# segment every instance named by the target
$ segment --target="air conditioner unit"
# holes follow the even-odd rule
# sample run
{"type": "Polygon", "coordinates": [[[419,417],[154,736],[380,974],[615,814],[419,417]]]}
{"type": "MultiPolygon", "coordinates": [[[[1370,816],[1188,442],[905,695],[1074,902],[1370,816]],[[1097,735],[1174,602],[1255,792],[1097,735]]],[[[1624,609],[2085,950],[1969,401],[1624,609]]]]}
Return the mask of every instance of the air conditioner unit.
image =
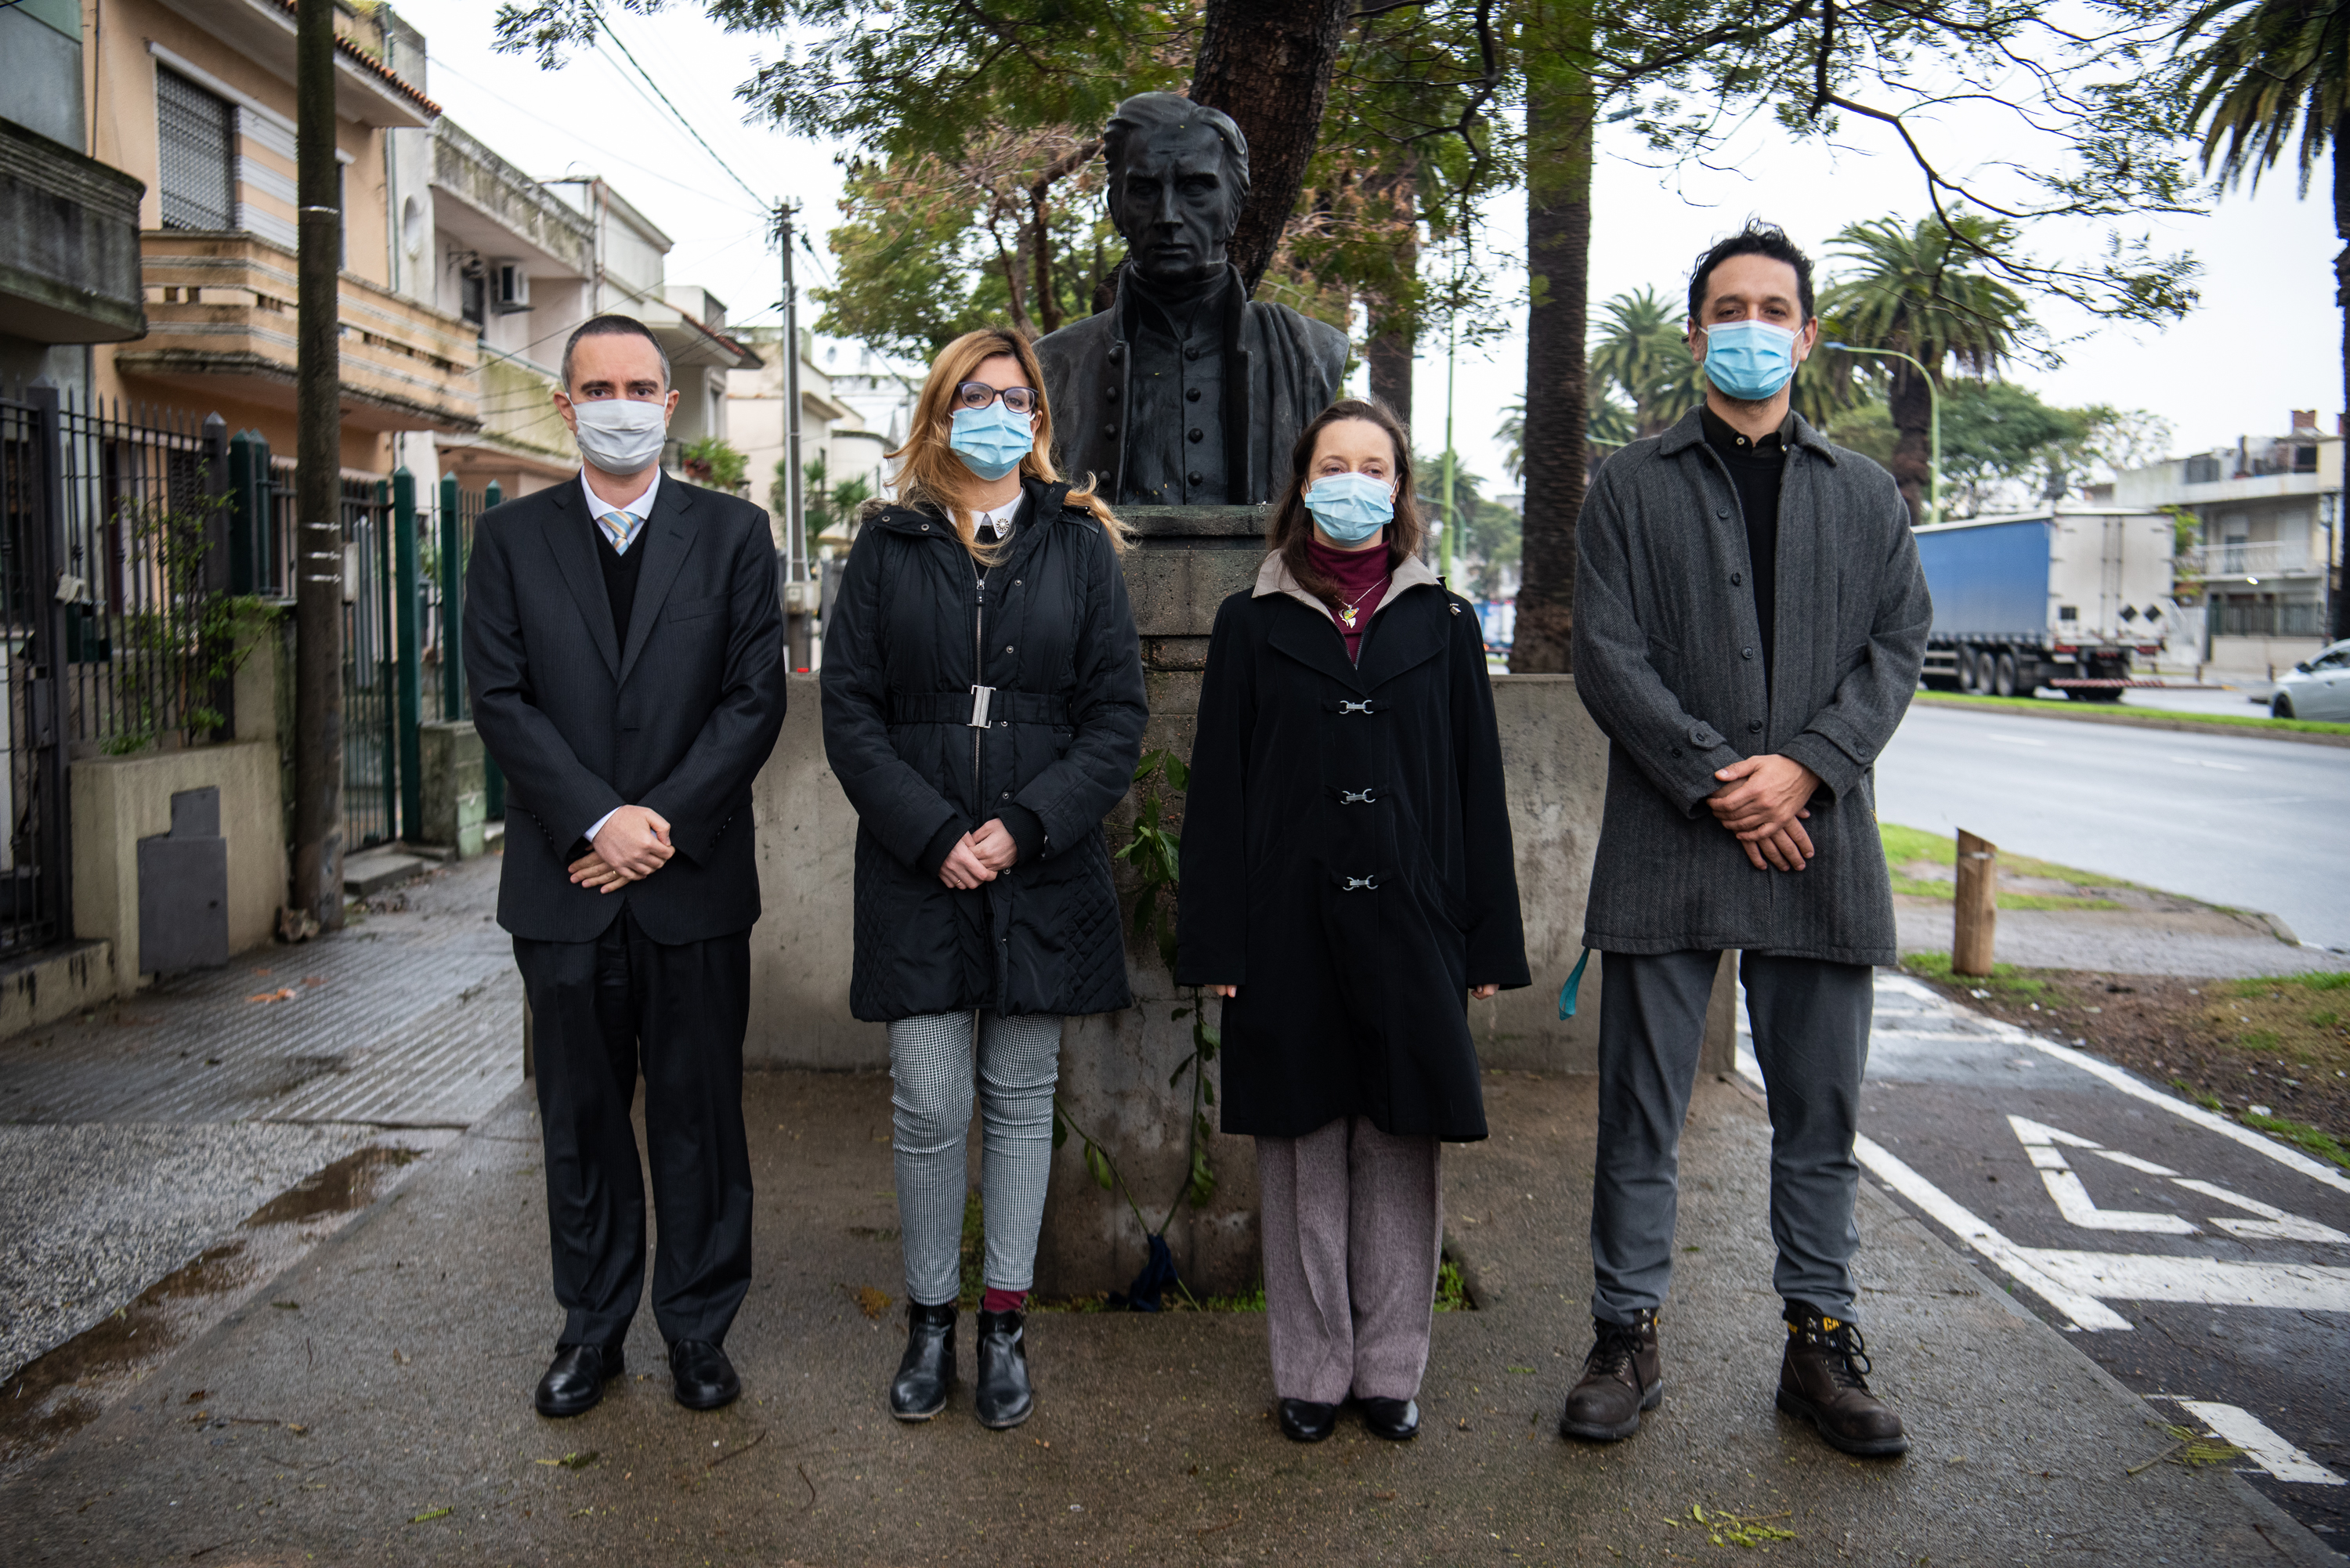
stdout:
{"type": "Polygon", "coordinates": [[[499,315],[530,310],[528,276],[523,263],[515,259],[493,260],[489,265],[494,308],[499,315]]]}

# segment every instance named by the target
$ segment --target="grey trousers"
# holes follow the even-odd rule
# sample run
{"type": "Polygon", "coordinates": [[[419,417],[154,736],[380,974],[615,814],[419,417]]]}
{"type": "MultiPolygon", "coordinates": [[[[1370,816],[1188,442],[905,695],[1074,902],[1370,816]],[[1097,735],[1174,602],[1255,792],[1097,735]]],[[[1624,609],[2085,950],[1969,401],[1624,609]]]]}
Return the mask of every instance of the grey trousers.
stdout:
{"type": "Polygon", "coordinates": [[[1265,1293],[1271,1356],[1276,1397],[1335,1405],[1350,1397],[1410,1399],[1416,1396],[1427,1362],[1441,1230],[1440,1144],[1433,1137],[1389,1136],[1364,1118],[1341,1117],[1303,1137],[1257,1137],[1265,1293]]]}
{"type": "MultiPolygon", "coordinates": [[[[1764,1078],[1773,1135],[1770,1205],[1776,1292],[1837,1317],[1852,1317],[1855,1304],[1849,1263],[1858,1241],[1854,1221],[1858,1168],[1853,1150],[1873,1006],[1873,973],[1867,966],[1747,953],[1741,962],[1755,1054],[1764,1078]]],[[[1600,1026],[1598,1132],[1590,1239],[1595,1281],[1591,1312],[1597,1319],[1627,1324],[1639,1310],[1661,1306],[1670,1281],[1678,1190],[1678,1140],[1686,1116],[1719,953],[1683,951],[1659,955],[1604,954],[1600,1026]]]]}
{"type": "Polygon", "coordinates": [[[908,1295],[915,1303],[934,1306],[955,1301],[960,1293],[961,1245],[968,1185],[966,1145],[975,1086],[982,1111],[985,1284],[997,1290],[1029,1290],[1051,1163],[1052,1107],[1063,1019],[1055,1014],[1006,1019],[982,1012],[919,1015],[889,1024],[893,1085],[893,1153],[908,1295]]]}

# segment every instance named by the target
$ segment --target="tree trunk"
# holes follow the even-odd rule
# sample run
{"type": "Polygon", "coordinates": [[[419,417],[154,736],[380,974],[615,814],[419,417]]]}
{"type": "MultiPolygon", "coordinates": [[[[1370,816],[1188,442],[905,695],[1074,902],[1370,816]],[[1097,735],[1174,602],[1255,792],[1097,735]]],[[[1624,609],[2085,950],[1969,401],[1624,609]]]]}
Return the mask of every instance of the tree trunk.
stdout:
{"type": "Polygon", "coordinates": [[[1588,389],[1586,343],[1594,109],[1591,82],[1580,65],[1586,58],[1591,24],[1580,0],[1538,7],[1527,40],[1527,239],[1530,282],[1523,478],[1525,488],[1522,576],[1510,666],[1513,673],[1571,672],[1577,523],[1586,484],[1588,389]]]}
{"type": "MultiPolygon", "coordinates": [[[[1413,380],[1417,342],[1416,327],[1406,312],[1409,300],[1388,300],[1384,320],[1376,312],[1373,325],[1378,328],[1366,348],[1370,398],[1388,407],[1409,429],[1413,416],[1413,380]]],[[[1417,160],[1408,154],[1399,161],[1399,167],[1376,176],[1367,193],[1385,212],[1409,223],[1397,245],[1396,272],[1407,288],[1416,276],[1419,255],[1417,223],[1417,160]]]]}
{"type": "Polygon", "coordinates": [[[1355,0],[1208,0],[1190,95],[1194,101],[1229,113],[1245,136],[1250,152],[1252,192],[1231,244],[1231,257],[1252,293],[1277,248],[1316,145],[1327,93],[1355,0]]]}
{"type": "Polygon", "coordinates": [[[1929,431],[1931,418],[1931,393],[1924,378],[1904,361],[1893,360],[1895,368],[1888,398],[1891,421],[1898,433],[1890,467],[1909,510],[1913,527],[1925,521],[1931,471],[1929,431]]]}
{"type": "MultiPolygon", "coordinates": [[[[2345,156],[2345,147],[2350,145],[2350,113],[2337,119],[2333,129],[2334,205],[2337,237],[2346,242],[2334,259],[2337,306],[2343,310],[2344,412],[2336,432],[2350,435],[2350,156],[2345,156]]],[[[2350,506],[2336,501],[2333,544],[2336,554],[2334,562],[2328,562],[2324,580],[2332,597],[2332,635],[2336,639],[2350,639],[2350,550],[2344,547],[2344,534],[2350,526],[2350,506]]]]}

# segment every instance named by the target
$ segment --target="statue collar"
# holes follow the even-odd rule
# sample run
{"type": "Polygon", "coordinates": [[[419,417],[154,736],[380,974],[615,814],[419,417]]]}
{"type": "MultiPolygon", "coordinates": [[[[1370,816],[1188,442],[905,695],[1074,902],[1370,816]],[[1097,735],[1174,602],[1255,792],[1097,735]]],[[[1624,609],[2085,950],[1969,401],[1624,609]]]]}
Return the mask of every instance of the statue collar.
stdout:
{"type": "Polygon", "coordinates": [[[1138,305],[1148,306],[1166,320],[1179,337],[1201,318],[1201,313],[1217,306],[1227,289],[1237,286],[1237,275],[1228,263],[1223,270],[1196,281],[1173,285],[1154,284],[1129,267],[1122,282],[1138,305]]]}

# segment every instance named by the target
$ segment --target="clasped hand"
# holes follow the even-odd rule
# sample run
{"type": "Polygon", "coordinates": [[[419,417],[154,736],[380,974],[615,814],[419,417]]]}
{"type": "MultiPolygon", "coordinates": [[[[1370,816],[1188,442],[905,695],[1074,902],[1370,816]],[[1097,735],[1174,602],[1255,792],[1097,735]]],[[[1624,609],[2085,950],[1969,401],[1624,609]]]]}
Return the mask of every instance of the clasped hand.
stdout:
{"type": "Polygon", "coordinates": [[[1809,768],[1784,756],[1773,753],[1746,758],[1717,772],[1714,776],[1723,784],[1707,801],[1717,820],[1736,836],[1754,868],[1801,871],[1816,852],[1801,822],[1810,815],[1804,805],[1822,782],[1809,768]]]}
{"type": "Polygon", "coordinates": [[[991,819],[981,827],[959,839],[939,869],[940,879],[950,888],[969,890],[993,879],[1014,864],[1018,854],[1016,842],[1000,819],[991,819]]]}
{"type": "Polygon", "coordinates": [[[597,832],[589,852],[568,867],[572,884],[608,894],[650,876],[665,865],[675,852],[670,837],[671,824],[658,813],[639,805],[625,805],[613,812],[597,832]]]}

